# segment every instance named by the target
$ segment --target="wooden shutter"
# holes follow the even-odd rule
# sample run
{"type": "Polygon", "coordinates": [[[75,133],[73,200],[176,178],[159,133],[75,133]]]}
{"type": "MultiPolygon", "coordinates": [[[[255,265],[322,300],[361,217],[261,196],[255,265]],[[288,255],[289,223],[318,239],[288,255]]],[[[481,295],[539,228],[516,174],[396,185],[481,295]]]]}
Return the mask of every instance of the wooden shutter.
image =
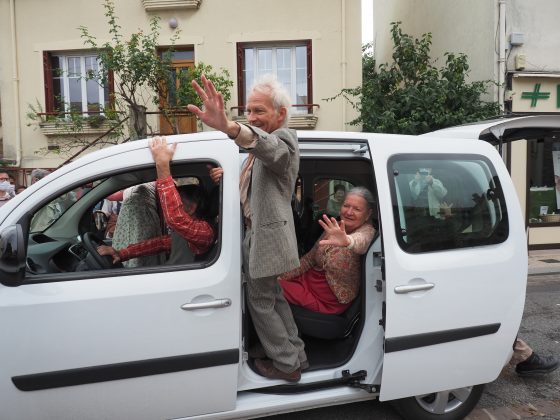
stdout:
{"type": "Polygon", "coordinates": [[[48,113],[53,113],[55,110],[55,103],[53,83],[53,73],[52,66],[51,53],[47,51],[43,51],[43,57],[44,79],[45,101],[45,111],[48,113]]]}

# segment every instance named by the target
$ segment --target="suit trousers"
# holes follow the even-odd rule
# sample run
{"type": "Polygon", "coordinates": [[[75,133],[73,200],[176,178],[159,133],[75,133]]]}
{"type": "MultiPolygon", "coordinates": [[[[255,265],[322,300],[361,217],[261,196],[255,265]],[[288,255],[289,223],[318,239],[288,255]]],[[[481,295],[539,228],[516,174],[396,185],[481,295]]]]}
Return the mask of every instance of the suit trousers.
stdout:
{"type": "Polygon", "coordinates": [[[533,351],[531,347],[527,343],[520,339],[516,338],[513,349],[514,351],[512,357],[510,361],[511,364],[517,364],[525,361],[532,355],[533,351]]]}
{"type": "Polygon", "coordinates": [[[276,276],[260,278],[250,278],[248,266],[249,252],[251,244],[251,230],[247,228],[243,244],[243,262],[247,291],[247,304],[255,329],[266,354],[272,360],[275,367],[283,372],[290,373],[299,368],[301,363],[308,361],[304,349],[304,343],[298,335],[298,331],[290,307],[285,298],[276,276]]]}

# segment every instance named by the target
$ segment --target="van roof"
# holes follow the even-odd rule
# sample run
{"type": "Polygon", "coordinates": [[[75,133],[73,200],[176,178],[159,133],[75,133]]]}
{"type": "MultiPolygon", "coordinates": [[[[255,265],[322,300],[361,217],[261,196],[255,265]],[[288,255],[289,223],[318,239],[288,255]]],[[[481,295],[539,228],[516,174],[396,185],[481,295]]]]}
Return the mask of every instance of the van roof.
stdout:
{"type": "Polygon", "coordinates": [[[555,134],[560,135],[560,115],[529,115],[531,116],[505,117],[447,128],[424,134],[425,136],[470,139],[478,139],[490,142],[492,144],[496,144],[522,139],[543,137],[548,134],[555,134]]]}

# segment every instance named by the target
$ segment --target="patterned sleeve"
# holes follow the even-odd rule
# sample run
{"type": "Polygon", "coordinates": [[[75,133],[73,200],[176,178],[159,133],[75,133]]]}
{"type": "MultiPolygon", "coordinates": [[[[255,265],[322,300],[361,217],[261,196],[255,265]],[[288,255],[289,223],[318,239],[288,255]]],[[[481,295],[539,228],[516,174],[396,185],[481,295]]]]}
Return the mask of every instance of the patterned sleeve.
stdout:
{"type": "Polygon", "coordinates": [[[359,255],[365,254],[375,234],[375,229],[370,223],[366,223],[349,235],[351,239],[351,246],[349,247],[351,250],[359,255]]]}
{"type": "Polygon", "coordinates": [[[122,262],[130,259],[145,256],[154,255],[163,251],[168,252],[171,248],[171,237],[169,235],[148,239],[128,246],[117,251],[122,262]]]}
{"type": "Polygon", "coordinates": [[[157,189],[161,203],[161,207],[167,224],[187,241],[192,252],[196,255],[202,254],[208,251],[214,242],[214,232],[210,224],[203,220],[199,220],[192,217],[185,211],[182,201],[171,176],[157,180],[157,189]]]}

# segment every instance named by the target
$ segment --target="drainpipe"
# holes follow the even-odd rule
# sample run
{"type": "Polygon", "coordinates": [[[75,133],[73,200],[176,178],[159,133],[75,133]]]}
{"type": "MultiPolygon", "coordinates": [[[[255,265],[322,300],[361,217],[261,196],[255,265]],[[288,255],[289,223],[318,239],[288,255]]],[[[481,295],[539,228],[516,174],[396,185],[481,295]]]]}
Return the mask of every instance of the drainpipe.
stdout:
{"type": "Polygon", "coordinates": [[[499,10],[499,34],[498,32],[499,43],[498,76],[498,101],[501,112],[504,110],[505,83],[506,61],[506,0],[498,0],[499,10]]]}
{"type": "Polygon", "coordinates": [[[16,157],[15,167],[19,167],[21,163],[21,151],[22,147],[21,136],[20,117],[19,90],[19,71],[17,49],[16,29],[15,10],[15,0],[10,0],[10,16],[11,30],[12,52],[12,81],[14,100],[15,139],[16,157]]]}
{"type": "MultiPolygon", "coordinates": [[[[346,25],[345,21],[346,17],[346,0],[341,0],[341,81],[342,89],[346,88],[346,72],[347,68],[346,51],[346,25]]],[[[342,118],[342,127],[345,132],[346,130],[346,124],[347,120],[346,105],[345,101],[341,101],[342,106],[342,110],[341,114],[342,118]]]]}

